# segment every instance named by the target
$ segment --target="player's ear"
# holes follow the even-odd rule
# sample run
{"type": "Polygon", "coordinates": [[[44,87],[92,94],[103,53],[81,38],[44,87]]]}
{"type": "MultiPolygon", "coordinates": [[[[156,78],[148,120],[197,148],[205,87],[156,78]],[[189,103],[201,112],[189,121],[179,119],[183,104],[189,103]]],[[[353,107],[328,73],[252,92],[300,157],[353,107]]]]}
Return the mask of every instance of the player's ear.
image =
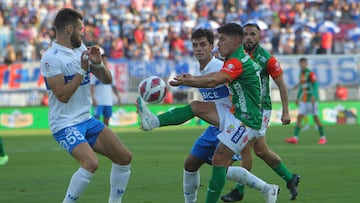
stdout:
{"type": "Polygon", "coordinates": [[[212,50],[214,50],[214,44],[210,44],[211,51],[212,50]]]}
{"type": "Polygon", "coordinates": [[[67,34],[72,35],[72,34],[74,30],[74,26],[72,25],[67,25],[65,28],[65,29],[67,33],[67,34]]]}

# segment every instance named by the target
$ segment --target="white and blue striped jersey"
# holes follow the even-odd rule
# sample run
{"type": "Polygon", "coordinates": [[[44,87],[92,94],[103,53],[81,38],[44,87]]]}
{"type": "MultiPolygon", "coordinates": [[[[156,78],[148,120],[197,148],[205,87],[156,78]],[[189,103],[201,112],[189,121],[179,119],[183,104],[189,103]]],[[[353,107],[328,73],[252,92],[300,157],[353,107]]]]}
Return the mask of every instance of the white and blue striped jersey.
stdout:
{"type": "Polygon", "coordinates": [[[45,79],[46,86],[49,97],[49,126],[53,134],[66,127],[74,125],[85,121],[91,118],[90,112],[92,100],[91,100],[89,71],[84,75],[82,83],[71,97],[67,103],[60,102],[46,83],[46,78],[47,78],[62,74],[66,84],[77,74],[79,69],[81,69],[81,53],[88,48],[84,45],[78,48],[72,49],[63,46],[53,42],[51,47],[45,52],[41,60],[40,65],[41,73],[45,79]]]}
{"type": "MultiPolygon", "coordinates": [[[[198,88],[198,89],[201,94],[204,101],[210,101],[227,103],[231,104],[231,101],[229,97],[229,92],[228,88],[225,84],[221,84],[214,88],[198,88]]],[[[214,56],[208,64],[207,64],[203,70],[200,70],[200,67],[196,67],[196,71],[195,71],[194,75],[198,76],[203,75],[207,75],[207,74],[220,71],[223,65],[223,61],[220,60],[215,57],[214,56]]],[[[197,65],[200,66],[200,64],[197,65]]]]}

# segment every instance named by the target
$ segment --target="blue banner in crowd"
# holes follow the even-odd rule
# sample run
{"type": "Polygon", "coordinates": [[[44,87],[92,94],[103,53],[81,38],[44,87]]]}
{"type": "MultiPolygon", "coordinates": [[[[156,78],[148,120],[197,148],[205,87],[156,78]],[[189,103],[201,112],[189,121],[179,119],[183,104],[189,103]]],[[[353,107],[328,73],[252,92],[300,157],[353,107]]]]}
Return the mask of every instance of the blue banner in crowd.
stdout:
{"type": "Polygon", "coordinates": [[[193,71],[197,62],[194,58],[188,57],[184,57],[179,60],[156,60],[146,61],[119,59],[121,60],[110,60],[109,63],[118,63],[126,65],[128,67],[128,71],[129,77],[134,77],[143,78],[148,76],[155,75],[162,77],[169,77],[170,75],[186,73],[193,73],[193,71]]]}
{"type": "MultiPolygon", "coordinates": [[[[342,56],[332,55],[311,55],[309,56],[305,56],[308,60],[309,68],[314,71],[317,77],[320,88],[324,88],[333,87],[337,84],[350,85],[359,84],[360,56],[348,56],[340,55],[342,56]]],[[[287,57],[278,57],[281,65],[284,71],[284,78],[288,86],[292,87],[299,83],[299,75],[300,67],[299,69],[298,59],[304,56],[291,56],[287,57]]]]}
{"type": "MultiPolygon", "coordinates": [[[[194,73],[197,63],[195,59],[191,57],[184,57],[176,60],[164,60],[142,61],[128,60],[124,59],[118,60],[109,60],[109,67],[115,74],[115,80],[123,92],[130,91],[137,89],[134,81],[153,75],[156,75],[164,78],[168,78],[177,74],[188,73],[194,73]]],[[[316,72],[320,88],[334,87],[339,83],[345,85],[358,85],[360,80],[360,55],[350,55],[346,56],[342,55],[311,55],[307,56],[309,63],[309,68],[316,72]]],[[[43,79],[40,73],[39,61],[33,62],[16,63],[9,66],[4,64],[0,65],[0,90],[30,90],[34,89],[45,88],[43,79]]],[[[299,69],[298,59],[303,56],[278,56],[278,59],[284,71],[284,77],[285,81],[290,88],[298,83],[299,69]]]]}

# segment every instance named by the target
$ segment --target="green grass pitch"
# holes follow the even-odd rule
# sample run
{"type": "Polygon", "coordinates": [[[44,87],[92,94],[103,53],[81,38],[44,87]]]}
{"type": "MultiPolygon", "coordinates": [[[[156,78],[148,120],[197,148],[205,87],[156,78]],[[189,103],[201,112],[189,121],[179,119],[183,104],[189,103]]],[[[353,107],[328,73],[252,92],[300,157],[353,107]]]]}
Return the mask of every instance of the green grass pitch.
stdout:
{"type": "MultiPolygon", "coordinates": [[[[277,127],[269,127],[267,138],[270,147],[280,155],[289,169],[301,175],[298,200],[289,201],[289,192],[282,179],[275,174],[263,161],[255,157],[252,172],[268,182],[278,184],[283,188],[279,196],[278,203],[292,202],[305,203],[337,203],[341,202],[354,203],[359,201],[360,197],[359,189],[360,183],[359,173],[360,169],[360,125],[340,125],[336,126],[325,126],[325,130],[328,140],[328,144],[321,146],[317,144],[319,136],[314,128],[301,133],[298,145],[289,145],[283,141],[286,137],[292,136],[293,126],[277,127]]],[[[69,180],[74,171],[78,169],[78,163],[58,146],[48,131],[6,130],[1,133],[9,159],[9,164],[0,167],[0,202],[9,203],[54,203],[62,201],[69,180]]],[[[205,127],[183,127],[179,126],[159,129],[148,132],[143,132],[138,129],[114,129],[133,154],[132,172],[126,193],[123,199],[123,203],[183,203],[182,184],[183,163],[195,139],[203,131],[205,127]]],[[[109,191],[109,179],[110,163],[105,157],[100,157],[100,166],[91,183],[78,202],[87,203],[106,203],[109,191]]],[[[201,170],[201,185],[199,190],[198,203],[205,202],[206,191],[211,171],[211,166],[204,165],[201,170]]],[[[246,187],[244,203],[254,203],[264,202],[263,195],[252,189],[246,187]]],[[[227,193],[235,184],[228,180],[222,194],[227,193]]]]}

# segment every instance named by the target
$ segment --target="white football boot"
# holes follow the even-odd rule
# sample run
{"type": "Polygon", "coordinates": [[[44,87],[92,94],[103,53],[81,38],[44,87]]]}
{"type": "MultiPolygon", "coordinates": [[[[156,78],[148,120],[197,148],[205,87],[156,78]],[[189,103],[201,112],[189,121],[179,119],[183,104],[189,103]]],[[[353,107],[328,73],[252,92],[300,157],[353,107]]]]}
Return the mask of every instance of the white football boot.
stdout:
{"type": "Polygon", "coordinates": [[[154,128],[151,124],[153,119],[154,119],[155,115],[152,114],[148,108],[144,100],[139,96],[136,101],[136,104],[137,112],[140,118],[140,123],[141,129],[145,131],[149,131],[153,129],[154,128]]]}
{"type": "Polygon", "coordinates": [[[277,197],[280,191],[279,186],[277,185],[268,185],[270,186],[268,190],[267,191],[263,193],[266,201],[266,203],[276,203],[277,201],[277,197]]]}

